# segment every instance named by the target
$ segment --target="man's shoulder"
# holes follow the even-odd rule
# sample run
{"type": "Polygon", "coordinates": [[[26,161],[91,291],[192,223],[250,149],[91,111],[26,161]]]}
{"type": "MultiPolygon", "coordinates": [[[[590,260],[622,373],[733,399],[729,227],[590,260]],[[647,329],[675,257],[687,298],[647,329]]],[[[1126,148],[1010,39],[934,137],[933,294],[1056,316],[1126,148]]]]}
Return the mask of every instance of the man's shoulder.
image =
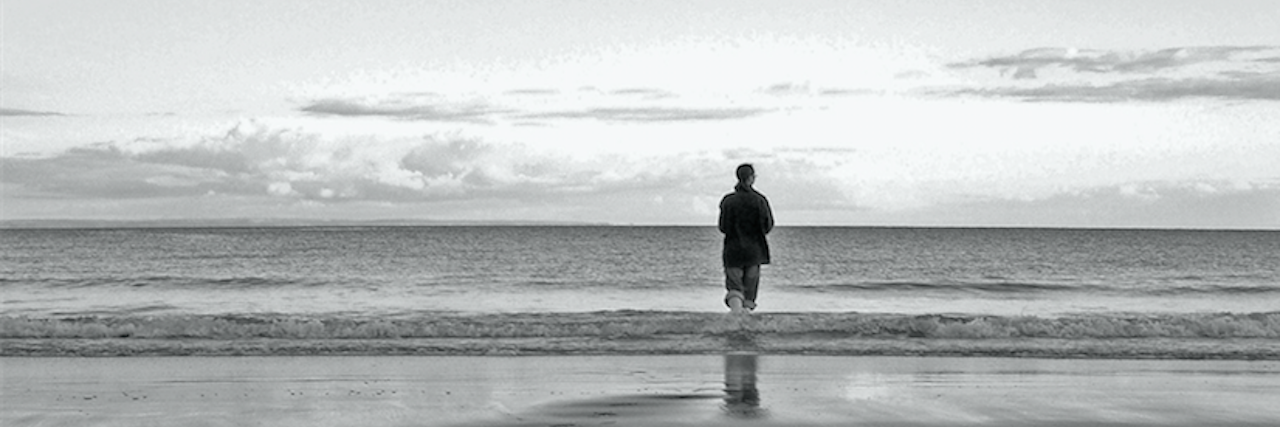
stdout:
{"type": "Polygon", "coordinates": [[[744,203],[749,204],[760,201],[766,200],[763,194],[755,191],[750,191],[746,192],[740,191],[736,191],[724,195],[721,201],[722,204],[731,203],[744,203]]]}

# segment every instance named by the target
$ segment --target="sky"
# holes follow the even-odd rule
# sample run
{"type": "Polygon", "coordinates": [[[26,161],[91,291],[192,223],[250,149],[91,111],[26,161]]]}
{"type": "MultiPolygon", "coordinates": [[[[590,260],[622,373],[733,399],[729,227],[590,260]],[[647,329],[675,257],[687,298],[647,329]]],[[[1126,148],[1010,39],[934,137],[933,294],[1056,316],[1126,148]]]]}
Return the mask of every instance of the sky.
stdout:
{"type": "Polygon", "coordinates": [[[1248,228],[1280,229],[1280,13],[1275,1],[1039,1],[390,1],[5,1],[0,4],[0,219],[205,220],[215,219],[552,221],[660,225],[714,225],[721,196],[732,191],[736,165],[752,162],[780,225],[1248,228]]]}

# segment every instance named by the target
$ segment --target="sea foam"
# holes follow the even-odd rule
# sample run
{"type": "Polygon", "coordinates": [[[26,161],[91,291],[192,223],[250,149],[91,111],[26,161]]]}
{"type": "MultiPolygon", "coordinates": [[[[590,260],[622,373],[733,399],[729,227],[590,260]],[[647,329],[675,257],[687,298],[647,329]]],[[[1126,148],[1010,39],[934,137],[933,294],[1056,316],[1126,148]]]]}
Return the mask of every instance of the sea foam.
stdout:
{"type": "Polygon", "coordinates": [[[411,318],[389,319],[332,316],[306,317],[280,315],[89,317],[0,317],[0,355],[257,354],[524,354],[576,354],[695,353],[739,349],[781,353],[953,355],[1078,357],[1135,357],[1280,359],[1280,312],[1195,314],[1095,314],[1058,317],[844,313],[760,313],[744,316],[715,313],[640,311],[623,311],[583,313],[521,313],[476,315],[428,314],[411,318]]]}

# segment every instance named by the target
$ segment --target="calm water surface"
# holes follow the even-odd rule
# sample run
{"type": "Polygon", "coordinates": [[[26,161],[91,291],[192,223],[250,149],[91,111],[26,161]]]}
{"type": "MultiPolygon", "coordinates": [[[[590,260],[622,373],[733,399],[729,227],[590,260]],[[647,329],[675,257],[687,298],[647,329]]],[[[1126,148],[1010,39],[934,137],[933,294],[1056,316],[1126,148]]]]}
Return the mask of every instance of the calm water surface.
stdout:
{"type": "MultiPolygon", "coordinates": [[[[393,316],[425,312],[573,312],[607,310],[723,311],[719,257],[720,233],[713,227],[383,227],[178,229],[0,230],[0,285],[5,295],[0,315],[73,315],[263,313],[393,316]]],[[[1050,314],[1104,312],[1266,312],[1280,308],[1280,232],[1256,231],[854,228],[780,227],[770,237],[774,260],[764,271],[760,311],[842,311],[922,313],[1050,314]]]]}

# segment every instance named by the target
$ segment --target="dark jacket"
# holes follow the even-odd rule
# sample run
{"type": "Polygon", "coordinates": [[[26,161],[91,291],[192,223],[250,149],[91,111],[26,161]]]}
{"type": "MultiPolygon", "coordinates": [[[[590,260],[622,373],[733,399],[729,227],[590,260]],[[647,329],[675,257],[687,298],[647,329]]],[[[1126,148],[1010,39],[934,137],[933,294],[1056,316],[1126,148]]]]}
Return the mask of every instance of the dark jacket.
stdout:
{"type": "Polygon", "coordinates": [[[741,267],[770,263],[769,249],[765,235],[771,231],[774,225],[771,209],[766,197],[749,187],[740,185],[735,187],[735,192],[724,196],[720,205],[719,229],[724,235],[723,262],[725,267],[741,267]]]}

